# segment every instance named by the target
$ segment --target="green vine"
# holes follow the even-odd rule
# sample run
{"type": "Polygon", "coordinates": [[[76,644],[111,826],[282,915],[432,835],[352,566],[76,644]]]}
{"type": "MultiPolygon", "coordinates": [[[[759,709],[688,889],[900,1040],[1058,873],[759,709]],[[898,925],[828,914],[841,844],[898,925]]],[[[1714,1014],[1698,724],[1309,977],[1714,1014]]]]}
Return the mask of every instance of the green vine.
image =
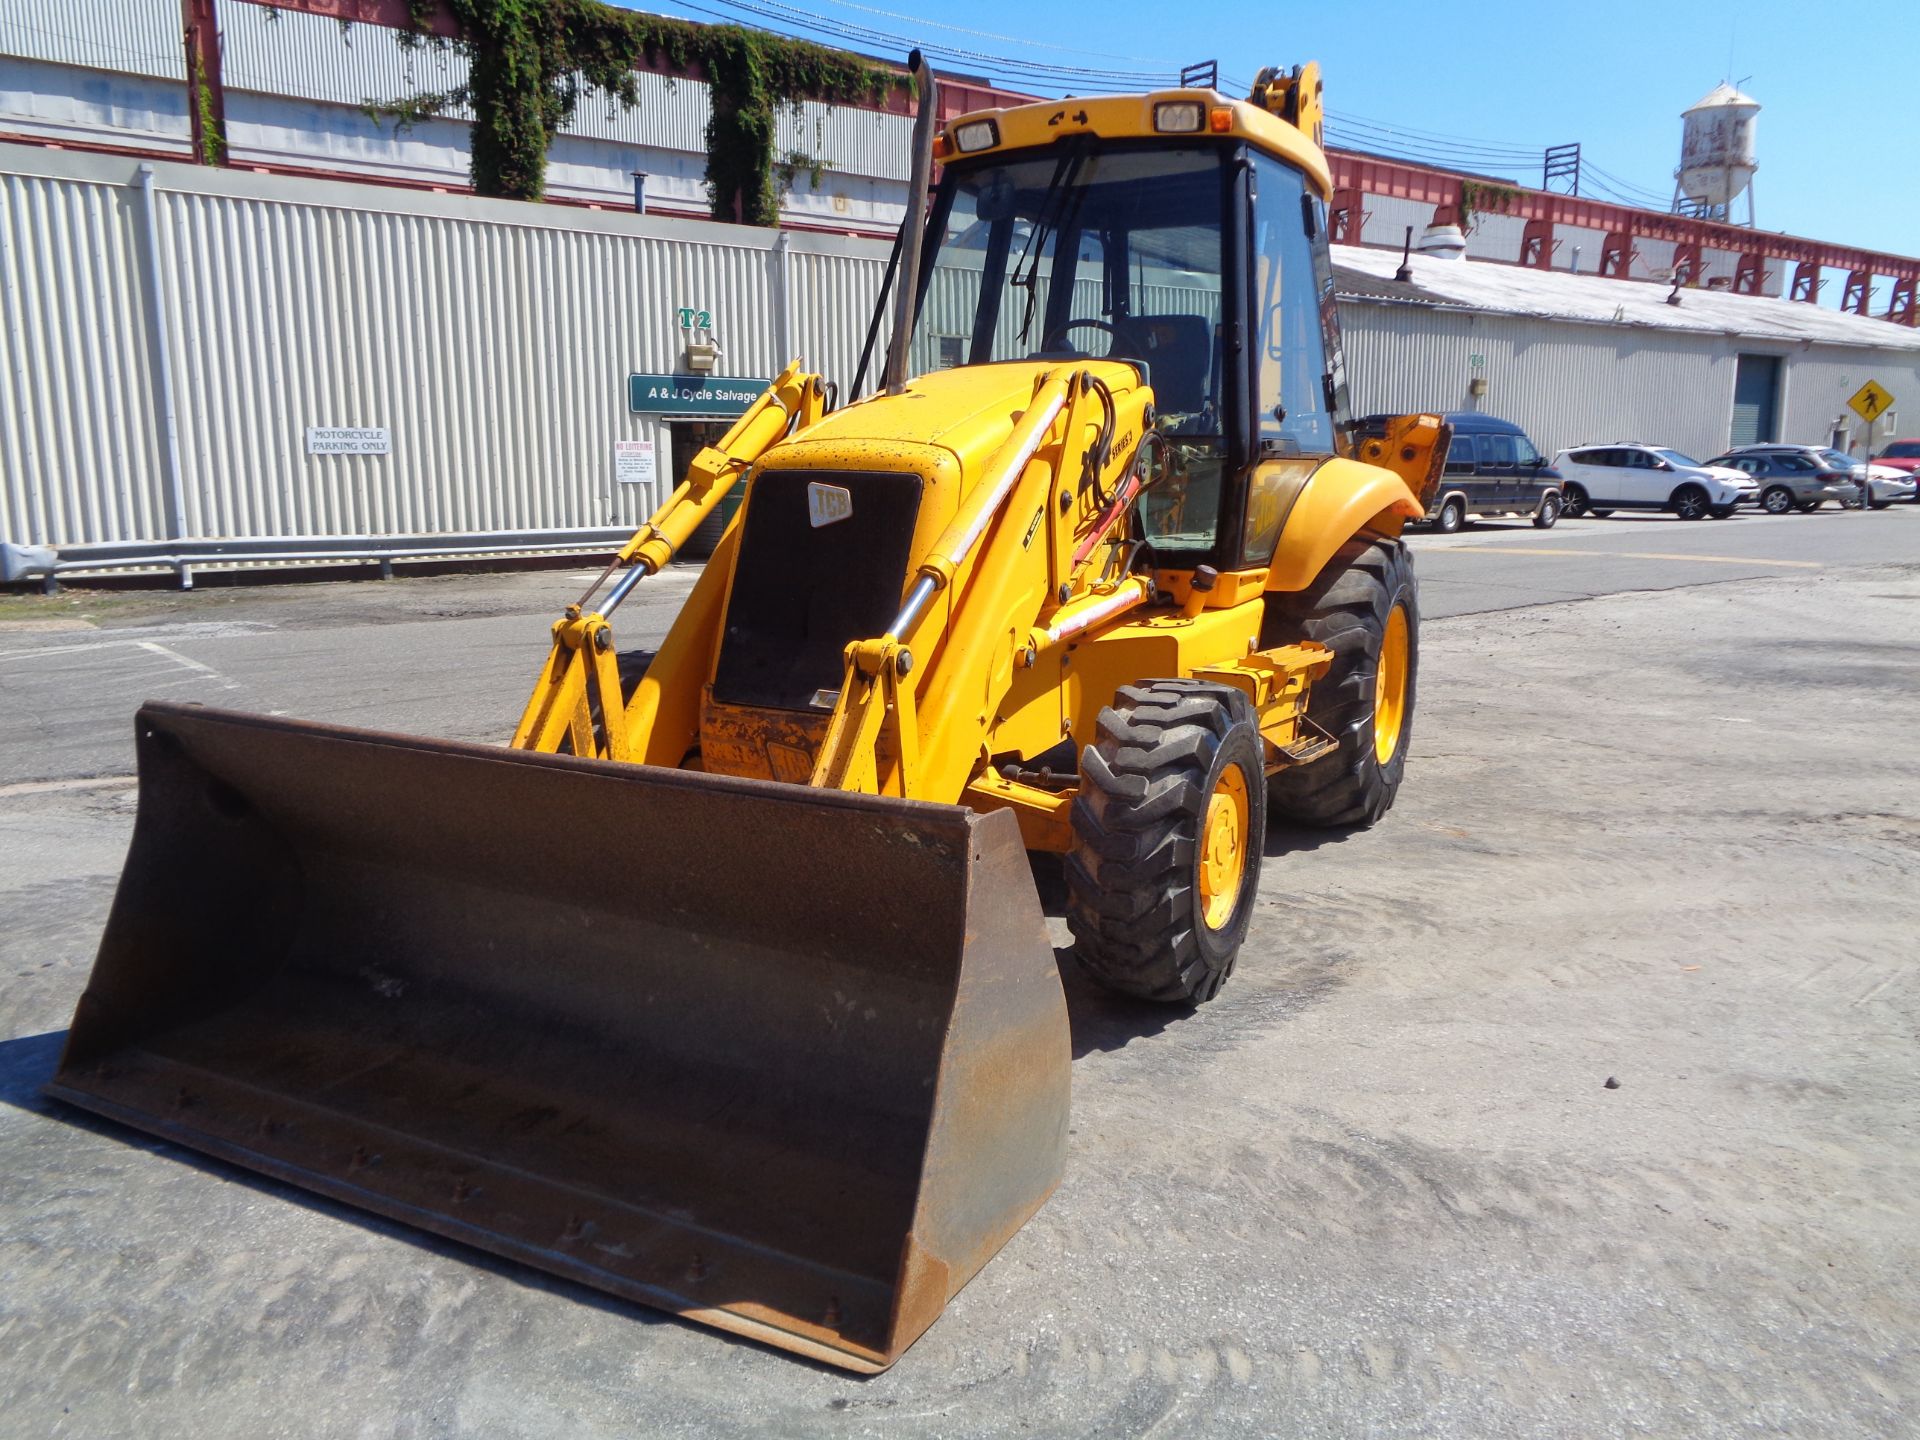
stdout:
{"type": "Polygon", "coordinates": [[[1515,187],[1503,184],[1478,182],[1468,179],[1461,182],[1460,222],[1463,232],[1471,231],[1473,216],[1477,213],[1510,213],[1513,205],[1519,200],[1521,192],[1515,187]]]}
{"type": "MultiPolygon", "coordinates": [[[[452,38],[432,35],[440,0],[409,0],[412,29],[400,32],[402,46],[460,50],[470,61],[466,84],[401,100],[367,103],[367,114],[400,128],[462,106],[473,112],[471,176],[477,194],[535,200],[543,195],[548,148],[588,91],[603,92],[627,110],[639,104],[636,66],[660,66],[680,74],[703,73],[713,101],[706,133],[708,197],[714,218],[764,226],[777,223],[780,188],[774,146],[778,107],[797,108],[802,100],[882,102],[895,87],[908,87],[907,77],[827,47],[732,25],[710,26],[613,7],[599,0],[444,0],[458,32],[452,38]]],[[[817,186],[823,165],[797,153],[779,162],[789,186],[798,169],[809,170],[817,186]]]]}
{"type": "Polygon", "coordinates": [[[811,189],[818,190],[828,170],[832,168],[823,158],[794,148],[774,162],[773,172],[778,192],[784,194],[790,191],[799,177],[805,174],[811,189]]]}
{"type": "Polygon", "coordinates": [[[213,167],[225,166],[227,159],[227,143],[215,111],[212,88],[197,57],[189,55],[189,78],[192,100],[199,123],[199,146],[196,160],[203,165],[213,167]]]}

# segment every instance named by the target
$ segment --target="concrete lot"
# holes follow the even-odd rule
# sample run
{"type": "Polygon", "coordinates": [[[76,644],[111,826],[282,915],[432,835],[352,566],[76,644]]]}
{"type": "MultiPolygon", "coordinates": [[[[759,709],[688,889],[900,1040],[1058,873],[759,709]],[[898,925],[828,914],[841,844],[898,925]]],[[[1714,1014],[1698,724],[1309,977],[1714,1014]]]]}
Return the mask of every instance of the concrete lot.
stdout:
{"type": "MultiPolygon", "coordinates": [[[[91,960],[131,822],[129,711],[148,694],[469,738],[498,738],[518,709],[571,572],[0,602],[0,1435],[1064,1435],[1910,1435],[1920,1399],[1920,985],[1911,962],[1920,921],[1920,506],[1882,514],[1494,527],[1416,542],[1428,613],[1413,758],[1398,807],[1374,831],[1342,836],[1273,830],[1251,945],[1219,1001],[1190,1014],[1119,1002],[1087,986],[1060,951],[1075,1034],[1075,1125],[1063,1188],[891,1373],[862,1382],[575,1288],[49,1105],[38,1098],[91,960]]],[[[664,627],[687,582],[670,574],[622,622],[635,642],[664,627]]]]}

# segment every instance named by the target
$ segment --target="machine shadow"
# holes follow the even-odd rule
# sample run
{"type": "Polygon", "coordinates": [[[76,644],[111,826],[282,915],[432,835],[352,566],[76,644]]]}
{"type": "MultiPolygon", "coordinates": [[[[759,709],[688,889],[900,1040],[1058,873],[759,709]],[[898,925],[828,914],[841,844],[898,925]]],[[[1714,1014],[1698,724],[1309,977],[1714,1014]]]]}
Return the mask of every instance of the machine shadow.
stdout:
{"type": "MultiPolygon", "coordinates": [[[[1072,945],[1054,947],[1054,954],[1068,1010],[1073,1058],[1079,1059],[1095,1051],[1115,1051],[1138,1039],[1160,1033],[1193,1013],[1191,1005],[1169,1005],[1133,999],[1107,990],[1088,977],[1075,960],[1072,945]]],[[[1043,911],[1050,919],[1064,917],[1066,910],[1066,889],[1059,855],[1031,851],[1029,857],[1043,911]]]]}
{"type": "Polygon", "coordinates": [[[1265,859],[1276,859],[1290,854],[1309,853],[1330,845],[1337,845],[1362,832],[1367,827],[1354,825],[1319,828],[1292,825],[1273,821],[1268,827],[1261,852],[1265,859]]]}

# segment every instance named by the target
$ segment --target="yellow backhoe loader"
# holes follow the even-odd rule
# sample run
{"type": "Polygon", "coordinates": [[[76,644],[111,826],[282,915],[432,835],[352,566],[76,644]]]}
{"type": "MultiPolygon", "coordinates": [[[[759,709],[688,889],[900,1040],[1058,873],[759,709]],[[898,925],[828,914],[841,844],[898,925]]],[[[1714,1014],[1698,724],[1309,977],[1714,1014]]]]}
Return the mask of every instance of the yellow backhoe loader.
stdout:
{"type": "Polygon", "coordinates": [[[935,124],[925,78],[916,183],[943,162],[923,232],[910,217],[889,276],[897,319],[875,392],[845,402],[796,362],[740,420],[553,628],[551,652],[507,749],[154,703],[138,713],[140,810],[125,875],[50,1093],[160,1136],[579,1281],[859,1372],[888,1367],[1055,1188],[1065,1156],[1070,1051],[1067,1011],[1026,851],[1061,855],[1076,962],[1119,992],[1181,1005],[1214,997],[1249,931],[1267,821],[1364,826],[1391,806],[1407,760],[1418,653],[1418,595],[1400,527],[1422,516],[1446,443],[1435,416],[1351,422],[1328,255],[1318,67],[1265,73],[1249,101],[1201,89],[1023,105],[935,124]],[[737,484],[746,498],[655,654],[619,651],[610,617],[737,484]]]}

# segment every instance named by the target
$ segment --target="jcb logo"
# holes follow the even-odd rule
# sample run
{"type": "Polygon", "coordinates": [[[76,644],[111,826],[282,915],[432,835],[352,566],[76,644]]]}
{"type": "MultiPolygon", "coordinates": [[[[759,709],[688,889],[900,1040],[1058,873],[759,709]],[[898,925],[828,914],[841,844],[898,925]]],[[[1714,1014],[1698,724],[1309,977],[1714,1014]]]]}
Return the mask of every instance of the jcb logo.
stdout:
{"type": "Polygon", "coordinates": [[[812,527],[818,528],[850,518],[852,511],[850,492],[845,488],[812,481],[808,487],[809,516],[812,527]]]}

